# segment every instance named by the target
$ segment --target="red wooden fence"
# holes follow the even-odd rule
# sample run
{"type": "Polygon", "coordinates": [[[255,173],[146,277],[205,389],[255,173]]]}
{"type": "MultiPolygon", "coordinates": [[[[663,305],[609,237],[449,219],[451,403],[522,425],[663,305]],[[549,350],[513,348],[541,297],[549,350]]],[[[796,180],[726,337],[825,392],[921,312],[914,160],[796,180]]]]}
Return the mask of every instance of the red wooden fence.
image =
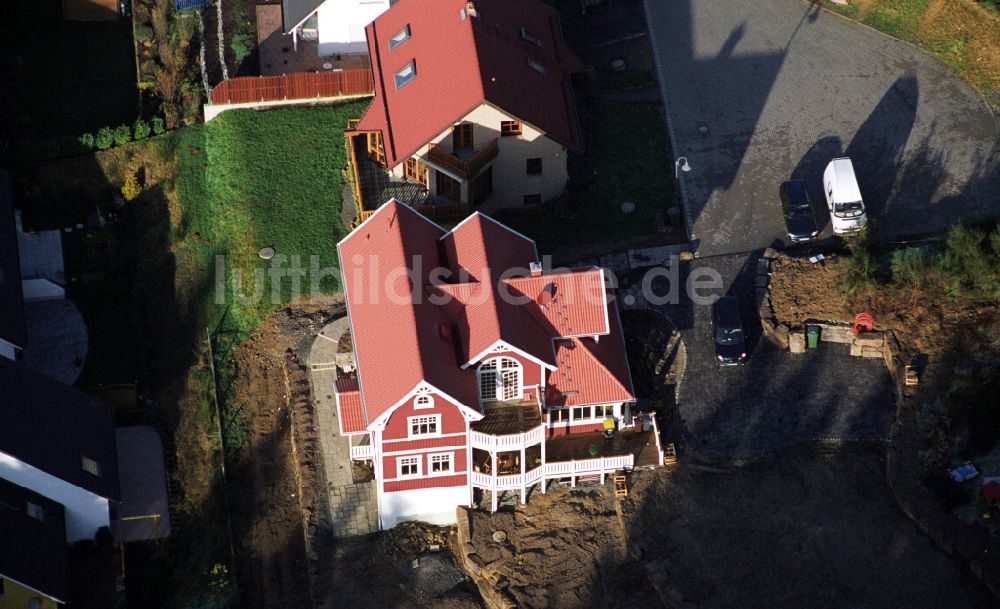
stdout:
{"type": "Polygon", "coordinates": [[[341,71],[294,73],[280,76],[254,77],[239,77],[224,81],[212,88],[210,101],[214,104],[228,104],[338,96],[343,95],[373,94],[373,85],[371,71],[367,69],[348,69],[341,71]]]}

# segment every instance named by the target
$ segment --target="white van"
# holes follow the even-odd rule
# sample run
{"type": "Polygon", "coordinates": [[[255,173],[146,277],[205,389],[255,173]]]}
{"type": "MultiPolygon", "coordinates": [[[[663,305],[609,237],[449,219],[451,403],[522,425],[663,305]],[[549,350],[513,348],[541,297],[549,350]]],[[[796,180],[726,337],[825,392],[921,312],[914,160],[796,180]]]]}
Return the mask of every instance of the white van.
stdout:
{"type": "Polygon", "coordinates": [[[832,223],[833,233],[840,234],[854,232],[863,228],[867,221],[866,212],[851,160],[846,157],[833,159],[826,167],[823,178],[824,192],[832,223]]]}

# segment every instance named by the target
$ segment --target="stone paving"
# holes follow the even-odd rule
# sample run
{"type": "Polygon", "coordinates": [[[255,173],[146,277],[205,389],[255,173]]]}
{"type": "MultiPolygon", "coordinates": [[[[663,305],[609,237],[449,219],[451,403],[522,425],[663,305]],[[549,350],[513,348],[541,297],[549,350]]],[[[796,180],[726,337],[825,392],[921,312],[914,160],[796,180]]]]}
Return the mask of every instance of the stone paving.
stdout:
{"type": "Polygon", "coordinates": [[[373,482],[354,483],[350,457],[350,439],[339,434],[334,388],[337,372],[334,362],[322,362],[319,353],[331,353],[328,348],[330,344],[336,345],[341,334],[336,330],[346,328],[343,320],[336,320],[326,327],[316,339],[309,358],[311,384],[316,403],[317,421],[324,466],[327,477],[332,528],[335,537],[343,537],[370,533],[379,530],[375,489],[373,482]]]}
{"type": "Polygon", "coordinates": [[[876,221],[879,238],[888,239],[941,231],[958,218],[996,216],[1000,210],[1000,147],[996,122],[980,94],[942,63],[910,45],[796,0],[646,0],[647,16],[676,157],[688,157],[692,170],[679,177],[691,240],[702,256],[751,251],[787,238],[777,195],[780,183],[793,175],[807,180],[819,217],[828,225],[820,178],[827,162],[837,156],[851,156],[870,215],[876,221]]]}
{"type": "MultiPolygon", "coordinates": [[[[683,285],[693,267],[708,267],[720,273],[724,288],[699,292],[733,295],[739,297],[750,357],[745,366],[719,368],[714,357],[712,306],[693,304],[682,289],[678,304],[649,305],[638,291],[631,290],[627,294],[640,298],[632,307],[647,306],[665,313],[680,330],[686,349],[686,365],[678,392],[678,410],[686,444],[701,456],[728,462],[754,460],[807,440],[852,441],[886,440],[894,412],[894,400],[890,377],[882,360],[850,357],[848,345],[822,343],[817,350],[794,355],[764,340],[756,314],[754,283],[757,255],[736,255],[700,259],[681,265],[679,279],[683,285]]],[[[666,284],[652,284],[656,294],[665,293],[666,284]]]]}

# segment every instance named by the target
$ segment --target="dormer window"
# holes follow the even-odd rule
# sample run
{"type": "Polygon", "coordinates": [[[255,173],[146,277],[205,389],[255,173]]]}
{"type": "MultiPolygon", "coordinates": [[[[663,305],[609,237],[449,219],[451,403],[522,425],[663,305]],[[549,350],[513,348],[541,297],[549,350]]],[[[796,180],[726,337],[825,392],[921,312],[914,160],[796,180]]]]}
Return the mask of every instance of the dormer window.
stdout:
{"type": "Polygon", "coordinates": [[[528,57],[527,62],[528,66],[535,70],[543,75],[546,74],[546,69],[544,65],[529,58],[528,57]]]}
{"type": "Polygon", "coordinates": [[[414,401],[414,409],[428,409],[433,408],[434,404],[434,400],[432,396],[428,395],[421,395],[416,397],[414,401]]]}
{"type": "Polygon", "coordinates": [[[396,34],[389,39],[388,43],[390,50],[393,50],[407,40],[410,36],[410,25],[407,24],[396,34]]]}
{"type": "Polygon", "coordinates": [[[412,80],[416,76],[415,60],[412,60],[395,73],[395,85],[397,90],[412,80]]]}
{"type": "Polygon", "coordinates": [[[85,455],[81,455],[81,468],[86,472],[94,476],[100,476],[100,467],[97,461],[85,455]]]}
{"type": "Polygon", "coordinates": [[[526,41],[536,46],[540,47],[542,46],[542,42],[541,38],[527,29],[526,27],[522,26],[520,30],[521,38],[526,41]]]}

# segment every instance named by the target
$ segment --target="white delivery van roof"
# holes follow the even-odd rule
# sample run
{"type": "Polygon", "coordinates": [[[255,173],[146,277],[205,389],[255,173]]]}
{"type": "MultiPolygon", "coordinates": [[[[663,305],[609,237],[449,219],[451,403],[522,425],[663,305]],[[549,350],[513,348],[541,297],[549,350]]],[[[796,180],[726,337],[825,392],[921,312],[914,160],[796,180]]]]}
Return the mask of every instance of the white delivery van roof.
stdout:
{"type": "Polygon", "coordinates": [[[863,201],[850,157],[843,157],[832,160],[828,165],[824,173],[824,182],[833,187],[833,200],[838,203],[843,203],[863,201]]]}

